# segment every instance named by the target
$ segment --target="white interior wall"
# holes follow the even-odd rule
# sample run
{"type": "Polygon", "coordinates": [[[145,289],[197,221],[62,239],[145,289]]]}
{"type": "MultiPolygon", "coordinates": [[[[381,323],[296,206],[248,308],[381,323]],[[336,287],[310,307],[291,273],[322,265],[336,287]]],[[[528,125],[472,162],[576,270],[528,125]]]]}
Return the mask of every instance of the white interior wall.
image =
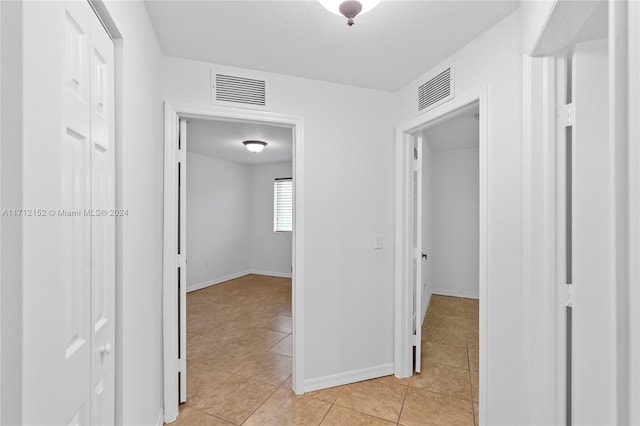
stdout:
{"type": "MultiPolygon", "coordinates": [[[[2,232],[0,232],[1,275],[0,296],[0,378],[0,424],[22,424],[22,330],[22,218],[18,216],[8,216],[2,215],[1,220],[2,232]]],[[[0,201],[1,209],[23,208],[22,197],[22,64],[22,4],[18,2],[0,2],[0,62],[2,66],[0,78],[0,165],[1,196],[0,201]]]]}
{"type": "MultiPolygon", "coordinates": [[[[270,81],[270,111],[304,117],[304,156],[299,164],[305,169],[305,309],[305,387],[321,387],[331,383],[350,381],[350,378],[391,374],[393,359],[393,259],[394,200],[393,95],[385,92],[268,73],[270,81]],[[383,250],[373,250],[374,234],[383,234],[384,246],[383,250]],[[365,293],[368,303],[361,303],[365,293]]],[[[163,99],[210,105],[210,71],[212,67],[223,68],[215,64],[165,57],[163,67],[163,99]]]]}
{"type": "Polygon", "coordinates": [[[251,272],[267,275],[290,277],[292,264],[292,232],[273,232],[274,218],[273,202],[274,192],[274,179],[292,177],[292,163],[278,163],[251,166],[252,215],[251,220],[251,272]]]}
{"type": "Polygon", "coordinates": [[[163,401],[162,324],[162,276],[163,156],[161,84],[160,80],[161,52],[143,2],[116,1],[107,0],[106,6],[122,36],[122,41],[116,43],[116,106],[119,110],[116,119],[116,207],[129,210],[129,215],[116,222],[116,243],[118,256],[116,260],[116,302],[117,306],[116,343],[116,424],[156,424],[162,411],[163,401]]]}
{"type": "Polygon", "coordinates": [[[252,197],[251,166],[187,152],[187,178],[186,199],[187,205],[186,218],[188,267],[187,272],[187,291],[198,289],[244,275],[251,271],[251,249],[252,197]]]}
{"type": "Polygon", "coordinates": [[[275,178],[291,177],[292,166],[291,162],[259,165],[247,165],[192,153],[187,153],[187,255],[189,260],[187,272],[187,291],[191,291],[251,273],[276,276],[291,277],[292,258],[292,233],[274,233],[273,228],[273,183],[275,178]]]}
{"type": "Polygon", "coordinates": [[[433,231],[432,235],[433,241],[431,264],[433,270],[431,285],[431,293],[472,298],[479,298],[479,212],[478,149],[454,150],[438,151],[433,153],[432,169],[433,173],[432,187],[433,195],[432,220],[433,231]]]}
{"type": "MultiPolygon", "coordinates": [[[[519,15],[515,13],[506,18],[464,47],[431,71],[435,71],[454,61],[455,93],[459,97],[486,84],[488,113],[488,243],[488,286],[486,299],[480,301],[481,307],[488,315],[486,326],[488,340],[485,347],[487,359],[480,359],[487,386],[483,399],[481,417],[489,424],[521,424],[527,422],[526,391],[521,385],[524,381],[524,339],[522,317],[523,306],[522,287],[522,130],[521,122],[522,116],[522,56],[519,15]]],[[[417,115],[416,98],[417,84],[425,82],[423,77],[401,90],[397,97],[396,118],[399,123],[413,118],[417,115]]]]}

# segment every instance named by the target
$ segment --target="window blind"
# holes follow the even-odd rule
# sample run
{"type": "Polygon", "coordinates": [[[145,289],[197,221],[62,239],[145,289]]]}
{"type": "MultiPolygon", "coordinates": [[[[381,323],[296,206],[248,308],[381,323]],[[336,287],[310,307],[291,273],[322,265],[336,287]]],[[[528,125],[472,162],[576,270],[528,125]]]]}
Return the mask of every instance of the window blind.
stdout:
{"type": "Polygon", "coordinates": [[[293,185],[292,178],[282,178],[274,180],[274,232],[291,232],[293,224],[293,185]]]}

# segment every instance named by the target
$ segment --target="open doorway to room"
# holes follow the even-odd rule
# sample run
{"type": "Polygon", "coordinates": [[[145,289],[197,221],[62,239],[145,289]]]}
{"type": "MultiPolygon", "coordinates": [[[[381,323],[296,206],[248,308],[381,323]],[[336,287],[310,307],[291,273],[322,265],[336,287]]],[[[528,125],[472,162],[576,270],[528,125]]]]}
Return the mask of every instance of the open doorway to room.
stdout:
{"type": "MultiPolygon", "coordinates": [[[[461,423],[479,423],[487,371],[481,361],[486,350],[486,324],[487,258],[486,242],[487,194],[487,127],[486,88],[482,88],[444,103],[398,127],[396,135],[397,160],[396,247],[396,351],[395,373],[396,377],[409,377],[409,398],[423,404],[444,404],[461,423]]],[[[439,422],[437,410],[424,413],[430,422],[439,422]]]]}
{"type": "Polygon", "coordinates": [[[180,412],[181,423],[197,421],[202,416],[211,416],[240,425],[272,394],[284,387],[301,393],[303,386],[303,254],[304,209],[303,204],[304,173],[302,157],[302,118],[274,113],[177,103],[165,103],[165,187],[163,336],[164,340],[164,391],[165,423],[173,422],[180,412]],[[250,152],[243,142],[247,140],[260,140],[268,143],[262,152],[250,152]]]}
{"type": "Polygon", "coordinates": [[[189,119],[187,123],[186,184],[186,252],[188,259],[186,274],[187,403],[180,406],[181,418],[184,411],[195,409],[236,424],[244,422],[274,390],[283,385],[290,378],[292,370],[292,320],[291,299],[293,208],[292,152],[293,136],[291,127],[223,120],[189,119]],[[250,152],[242,143],[249,140],[267,143],[262,152],[250,152]],[[242,390],[251,393],[251,398],[229,395],[242,390]]]}
{"type": "Polygon", "coordinates": [[[421,305],[422,324],[421,343],[421,373],[413,377],[410,384],[468,402],[460,405],[460,416],[467,414],[472,407],[475,418],[478,412],[479,376],[479,151],[479,110],[476,106],[456,113],[420,133],[422,144],[422,213],[422,254],[420,262],[423,291],[421,305]]]}

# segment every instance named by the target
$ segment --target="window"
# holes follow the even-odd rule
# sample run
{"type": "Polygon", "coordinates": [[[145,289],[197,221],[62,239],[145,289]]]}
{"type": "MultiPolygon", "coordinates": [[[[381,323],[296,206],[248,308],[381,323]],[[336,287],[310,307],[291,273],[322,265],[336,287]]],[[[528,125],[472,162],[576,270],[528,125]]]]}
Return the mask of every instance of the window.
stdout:
{"type": "Polygon", "coordinates": [[[293,185],[292,178],[281,178],[275,179],[274,186],[274,232],[291,232],[293,223],[293,185]]]}

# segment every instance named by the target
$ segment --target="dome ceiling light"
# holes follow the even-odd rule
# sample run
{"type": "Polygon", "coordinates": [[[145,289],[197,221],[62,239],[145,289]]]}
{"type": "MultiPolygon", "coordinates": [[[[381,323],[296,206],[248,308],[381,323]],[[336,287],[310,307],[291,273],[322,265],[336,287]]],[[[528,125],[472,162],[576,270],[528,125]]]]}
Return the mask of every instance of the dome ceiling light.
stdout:
{"type": "Polygon", "coordinates": [[[258,153],[262,151],[265,147],[267,143],[263,141],[253,140],[248,140],[242,142],[247,149],[249,151],[253,153],[258,153]]]}
{"type": "Polygon", "coordinates": [[[347,25],[351,27],[354,25],[354,18],[359,15],[363,15],[375,7],[381,0],[319,0],[324,7],[331,12],[337,15],[344,15],[347,19],[347,25]]]}

